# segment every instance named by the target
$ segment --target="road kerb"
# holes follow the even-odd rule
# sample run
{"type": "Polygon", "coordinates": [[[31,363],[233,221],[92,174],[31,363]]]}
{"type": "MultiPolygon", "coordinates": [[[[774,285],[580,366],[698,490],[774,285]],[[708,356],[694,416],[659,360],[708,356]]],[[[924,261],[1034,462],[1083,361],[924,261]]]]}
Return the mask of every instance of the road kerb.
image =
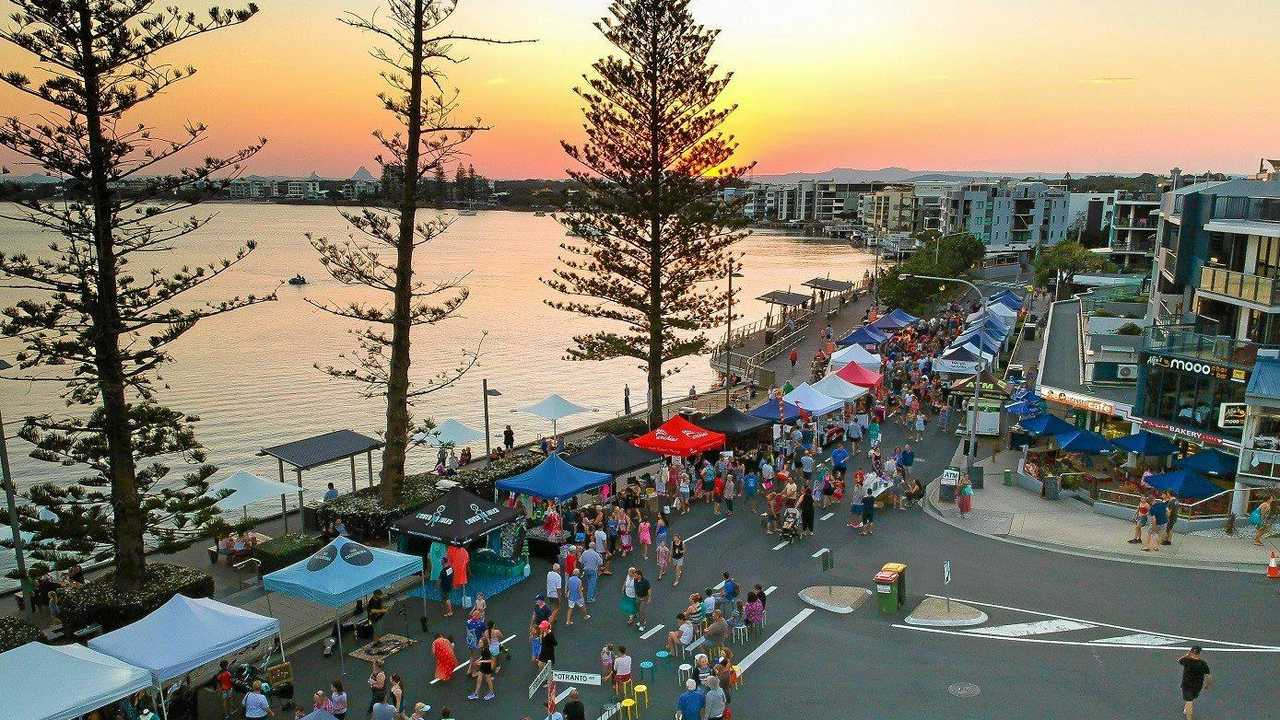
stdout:
{"type": "Polygon", "coordinates": [[[872,593],[869,589],[855,586],[813,586],[804,589],[797,594],[803,602],[817,608],[839,614],[849,614],[863,605],[872,597],[872,593]]]}
{"type": "Polygon", "coordinates": [[[948,606],[946,599],[935,597],[927,597],[904,619],[907,624],[916,626],[939,627],[964,627],[980,625],[986,622],[988,618],[985,612],[971,606],[951,600],[948,606]]]}

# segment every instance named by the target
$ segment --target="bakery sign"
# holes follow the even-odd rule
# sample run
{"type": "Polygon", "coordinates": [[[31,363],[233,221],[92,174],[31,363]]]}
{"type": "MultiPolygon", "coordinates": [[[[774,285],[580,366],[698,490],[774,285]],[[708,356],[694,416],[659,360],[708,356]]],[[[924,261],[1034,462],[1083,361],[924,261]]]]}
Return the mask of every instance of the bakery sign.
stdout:
{"type": "Polygon", "coordinates": [[[1109,401],[1049,386],[1041,385],[1037,390],[1042,397],[1051,402],[1115,417],[1128,418],[1132,411],[1132,407],[1128,405],[1109,401]]]}
{"type": "Polygon", "coordinates": [[[1209,445],[1239,448],[1239,444],[1213,434],[1171,424],[1163,421],[1145,418],[1134,418],[1144,428],[1187,440],[1200,445],[1209,445]]]}

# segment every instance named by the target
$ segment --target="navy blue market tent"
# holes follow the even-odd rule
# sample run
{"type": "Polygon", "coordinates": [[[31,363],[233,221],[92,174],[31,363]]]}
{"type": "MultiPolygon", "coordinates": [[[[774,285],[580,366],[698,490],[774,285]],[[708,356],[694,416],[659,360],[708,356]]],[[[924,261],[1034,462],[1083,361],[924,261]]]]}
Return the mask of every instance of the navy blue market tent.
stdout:
{"type": "Polygon", "coordinates": [[[1009,296],[1002,295],[991,298],[990,302],[998,303],[1014,311],[1019,311],[1022,307],[1022,303],[1016,299],[1009,296]]]}
{"type": "Polygon", "coordinates": [[[988,314],[985,320],[977,320],[969,324],[966,328],[966,333],[976,330],[981,330],[989,334],[1002,340],[1010,333],[1009,328],[998,318],[993,315],[988,314]]]}
{"type": "Polygon", "coordinates": [[[750,411],[750,415],[776,423],[780,422],[785,424],[795,422],[800,416],[800,409],[791,403],[783,402],[783,410],[780,417],[779,404],[776,400],[769,400],[750,411]]]}
{"type": "Polygon", "coordinates": [[[888,340],[889,336],[879,329],[873,326],[863,326],[856,329],[835,343],[839,346],[844,347],[856,344],[859,345],[877,345],[888,340]]]}
{"type": "Polygon", "coordinates": [[[612,475],[574,467],[557,454],[553,454],[536,467],[519,475],[501,480],[497,484],[498,489],[558,501],[564,501],[580,493],[602,486],[612,480],[612,475]]]}
{"type": "Polygon", "coordinates": [[[1065,451],[1092,454],[1099,454],[1114,450],[1113,446],[1102,435],[1086,430],[1073,428],[1071,432],[1064,432],[1055,436],[1061,450],[1065,451]]]}
{"type": "Polygon", "coordinates": [[[1128,452],[1143,456],[1167,456],[1175,453],[1177,449],[1173,443],[1163,436],[1144,430],[1136,434],[1129,435],[1113,441],[1113,445],[1128,452]]]}
{"type": "Polygon", "coordinates": [[[1035,435],[1057,435],[1075,431],[1076,427],[1054,415],[1046,413],[1033,418],[1021,420],[1019,423],[1023,429],[1035,435]]]}
{"type": "Polygon", "coordinates": [[[1156,489],[1173,491],[1176,495],[1183,497],[1204,498],[1220,493],[1222,489],[1197,473],[1185,470],[1177,470],[1170,472],[1149,476],[1144,482],[1156,489]]]}
{"type": "Polygon", "coordinates": [[[871,325],[882,330],[897,330],[908,326],[919,320],[900,309],[895,309],[871,325]]]}
{"type": "Polygon", "coordinates": [[[1200,472],[1221,475],[1235,475],[1237,468],[1237,458],[1215,449],[1207,449],[1178,461],[1178,466],[1183,469],[1192,470],[1200,472]]]}

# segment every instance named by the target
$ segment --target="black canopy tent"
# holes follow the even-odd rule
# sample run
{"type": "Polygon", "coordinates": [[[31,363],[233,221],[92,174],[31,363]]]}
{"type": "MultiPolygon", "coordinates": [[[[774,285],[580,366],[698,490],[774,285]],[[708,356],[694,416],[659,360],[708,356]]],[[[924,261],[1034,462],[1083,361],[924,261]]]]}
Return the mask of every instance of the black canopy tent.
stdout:
{"type": "Polygon", "coordinates": [[[276,458],[278,463],[280,481],[285,482],[284,464],[290,464],[294,469],[299,489],[299,513],[302,506],[302,471],[350,457],[352,491],[356,490],[355,457],[362,453],[366,454],[370,487],[373,486],[372,451],[384,447],[384,442],[349,430],[339,430],[304,439],[262,449],[260,453],[276,458]]]}
{"type": "Polygon", "coordinates": [[[663,458],[660,454],[639,448],[611,434],[607,434],[590,446],[565,458],[569,464],[580,469],[605,473],[617,476],[626,474],[644,467],[662,462],[663,458]]]}
{"type": "Polygon", "coordinates": [[[771,426],[773,421],[744,413],[734,407],[728,407],[710,416],[697,420],[697,425],[705,429],[722,433],[731,438],[741,437],[771,426]]]}
{"type": "Polygon", "coordinates": [[[462,545],[483,537],[515,520],[519,514],[513,509],[499,506],[471,493],[460,487],[454,487],[435,502],[429,503],[418,512],[402,517],[393,524],[393,529],[407,535],[455,545],[462,545]]]}

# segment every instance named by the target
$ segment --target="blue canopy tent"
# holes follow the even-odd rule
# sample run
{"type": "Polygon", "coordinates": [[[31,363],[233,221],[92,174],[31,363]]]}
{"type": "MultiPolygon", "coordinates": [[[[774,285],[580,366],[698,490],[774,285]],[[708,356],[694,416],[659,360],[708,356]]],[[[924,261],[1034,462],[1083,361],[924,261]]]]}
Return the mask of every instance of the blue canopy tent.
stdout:
{"type": "Polygon", "coordinates": [[[978,330],[981,330],[1003,341],[1008,335],[1010,331],[1009,327],[998,318],[993,315],[987,315],[986,320],[979,320],[968,324],[964,332],[967,333],[978,330]]]}
{"type": "MultiPolygon", "coordinates": [[[[322,605],[334,608],[336,624],[339,609],[397,581],[423,571],[423,561],[421,557],[378,548],[371,548],[340,536],[308,558],[263,576],[263,586],[266,590],[304,599],[322,605]]],[[[345,663],[341,647],[341,633],[340,628],[338,634],[341,669],[345,676],[345,663]]],[[[423,584],[427,580],[423,572],[423,584]]],[[[426,612],[424,597],[424,617],[426,612]]]]}
{"type": "Polygon", "coordinates": [[[963,334],[958,337],[951,343],[950,347],[955,348],[963,347],[967,345],[972,345],[985,354],[994,356],[999,352],[1001,345],[1001,340],[997,337],[991,335],[983,331],[977,330],[963,334]]]}
{"type": "Polygon", "coordinates": [[[1023,307],[1023,303],[1010,295],[1000,294],[989,299],[989,303],[999,303],[1012,310],[1017,311],[1023,307]]]}
{"type": "Polygon", "coordinates": [[[750,415],[771,421],[775,423],[788,424],[795,422],[800,416],[800,409],[792,404],[783,402],[781,412],[777,400],[768,400],[750,411],[750,415]]]}
{"type": "Polygon", "coordinates": [[[1151,487],[1162,490],[1169,490],[1181,497],[1206,498],[1221,492],[1220,488],[1199,474],[1186,470],[1177,470],[1169,472],[1150,476],[1144,481],[1151,487]]]}
{"type": "Polygon", "coordinates": [[[1100,454],[1114,450],[1112,444],[1099,434],[1084,429],[1075,429],[1071,431],[1054,435],[1062,451],[1090,454],[1100,454]]]}
{"type": "Polygon", "coordinates": [[[841,339],[836,342],[836,346],[844,347],[855,344],[860,345],[878,345],[888,340],[889,336],[881,330],[873,326],[864,325],[856,329],[841,339]]]}
{"type": "Polygon", "coordinates": [[[1129,435],[1113,441],[1113,445],[1128,452],[1143,456],[1157,457],[1174,454],[1178,449],[1171,441],[1160,435],[1143,430],[1138,433],[1129,435]]]}
{"type": "Polygon", "coordinates": [[[1178,466],[1183,469],[1192,470],[1204,473],[1220,475],[1235,475],[1239,460],[1234,456],[1228,455],[1216,449],[1208,449],[1184,458],[1178,462],[1178,466]]]}
{"type": "Polygon", "coordinates": [[[499,490],[534,496],[559,502],[567,500],[580,493],[602,486],[613,479],[613,475],[578,468],[570,464],[557,454],[552,454],[537,466],[519,475],[498,481],[497,486],[499,490]]]}
{"type": "Polygon", "coordinates": [[[908,326],[919,320],[900,309],[895,309],[871,324],[874,327],[883,330],[897,330],[908,326]]]}
{"type": "Polygon", "coordinates": [[[0,697],[4,698],[5,712],[7,716],[32,720],[70,720],[92,712],[153,685],[152,675],[146,670],[77,644],[53,646],[32,642],[0,654],[0,697]]]}
{"type": "Polygon", "coordinates": [[[1058,435],[1075,431],[1076,427],[1054,415],[1046,413],[1029,419],[1024,419],[1019,422],[1022,428],[1031,434],[1039,436],[1048,435],[1058,435]]]}

